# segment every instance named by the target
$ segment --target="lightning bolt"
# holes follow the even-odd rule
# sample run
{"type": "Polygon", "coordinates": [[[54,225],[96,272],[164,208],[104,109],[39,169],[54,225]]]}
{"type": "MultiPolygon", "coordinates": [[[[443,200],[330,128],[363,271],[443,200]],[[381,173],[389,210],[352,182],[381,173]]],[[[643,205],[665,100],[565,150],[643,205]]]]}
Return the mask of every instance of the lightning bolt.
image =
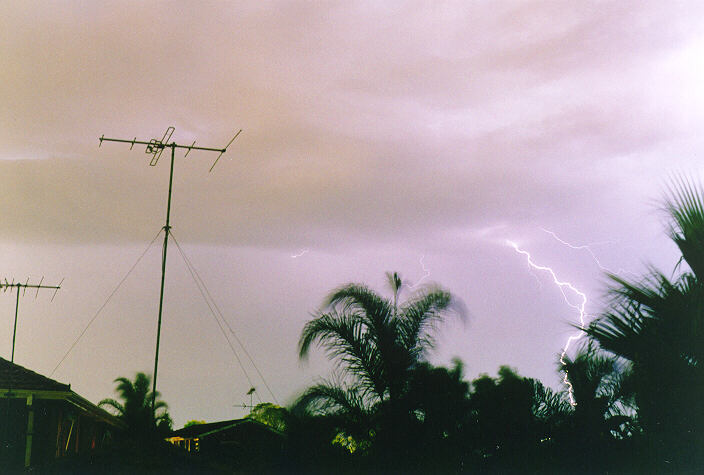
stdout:
{"type": "Polygon", "coordinates": [[[413,285],[405,284],[406,285],[412,290],[414,289],[421,284],[421,282],[430,276],[430,271],[426,267],[423,262],[425,256],[421,255],[419,259],[419,262],[425,274],[414,284],[413,285]]]}
{"type": "Polygon", "coordinates": [[[591,248],[591,246],[601,244],[606,244],[610,243],[607,241],[581,245],[574,245],[562,239],[554,232],[541,227],[540,229],[544,232],[552,236],[556,241],[569,248],[576,250],[585,250],[590,254],[593,260],[599,268],[601,270],[610,274],[619,275],[627,274],[632,276],[636,276],[638,275],[620,267],[616,272],[604,266],[597,257],[591,248]]]}
{"type": "MultiPolygon", "coordinates": [[[[524,256],[527,262],[532,269],[549,273],[553,280],[553,283],[559,288],[564,300],[568,306],[576,310],[579,314],[579,324],[580,328],[584,329],[586,325],[585,320],[585,309],[587,301],[587,296],[570,283],[559,279],[553,269],[547,266],[538,265],[534,262],[530,253],[522,249],[513,241],[507,240],[506,244],[513,248],[516,252],[524,256]],[[575,305],[568,297],[567,292],[568,290],[579,297],[580,303],[575,305]]],[[[560,358],[560,362],[564,367],[566,363],[564,359],[568,350],[572,343],[582,337],[583,333],[579,333],[568,338],[563,348],[560,358]]],[[[568,393],[571,405],[574,406],[577,404],[574,398],[573,387],[568,377],[568,372],[566,371],[562,382],[568,387],[568,393]]]]}
{"type": "Polygon", "coordinates": [[[309,252],[309,249],[305,248],[307,249],[303,249],[300,253],[291,255],[290,257],[293,259],[299,258],[300,257],[309,252]]]}

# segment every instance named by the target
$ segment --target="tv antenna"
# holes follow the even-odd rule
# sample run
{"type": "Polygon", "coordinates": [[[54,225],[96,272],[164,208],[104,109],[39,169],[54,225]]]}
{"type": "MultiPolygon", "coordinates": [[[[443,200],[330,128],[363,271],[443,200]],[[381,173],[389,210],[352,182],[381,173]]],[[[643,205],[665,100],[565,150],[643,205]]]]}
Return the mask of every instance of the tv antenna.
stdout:
{"type": "Polygon", "coordinates": [[[208,171],[211,172],[221,157],[242,131],[241,128],[223,148],[218,148],[195,146],[195,139],[191,145],[178,144],[170,140],[175,130],[174,126],[169,126],[161,139],[152,139],[148,141],[142,141],[135,138],[131,140],[125,139],[108,138],[103,135],[99,138],[99,148],[104,141],[126,143],[131,144],[130,150],[136,145],[146,145],[145,153],[152,155],[149,165],[156,166],[165,148],[171,148],[171,154],[166,220],[163,228],[165,232],[162,257],[162,267],[156,343],[154,366],[152,396],[152,414],[155,410],[158,362],[163,305],[164,290],[168,239],[170,231],[170,215],[173,179],[174,162],[176,149],[187,149],[184,158],[193,150],[197,150],[220,153],[208,171]]]}
{"type": "Polygon", "coordinates": [[[44,279],[43,276],[39,283],[40,284],[30,284],[28,278],[25,283],[18,282],[16,284],[13,279],[10,283],[5,277],[4,282],[0,281],[0,288],[3,292],[12,291],[13,288],[16,289],[17,293],[13,332],[11,356],[11,362],[14,363],[15,344],[20,294],[20,290],[22,290],[22,296],[26,293],[27,288],[36,289],[35,299],[37,297],[40,289],[56,289],[51,300],[53,300],[61,286],[63,279],[61,281],[57,286],[42,285],[44,279]]]}
{"type": "Polygon", "coordinates": [[[246,395],[250,396],[250,404],[248,405],[244,403],[237,405],[232,406],[235,407],[240,407],[244,409],[249,409],[250,413],[252,412],[253,408],[257,407],[253,404],[253,395],[256,391],[256,387],[251,387],[246,394],[246,395]]]}

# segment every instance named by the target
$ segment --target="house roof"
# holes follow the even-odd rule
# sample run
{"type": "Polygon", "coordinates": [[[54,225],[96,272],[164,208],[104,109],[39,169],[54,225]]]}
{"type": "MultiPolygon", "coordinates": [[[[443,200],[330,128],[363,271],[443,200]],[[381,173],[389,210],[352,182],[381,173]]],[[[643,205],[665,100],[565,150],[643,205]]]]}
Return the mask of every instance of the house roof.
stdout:
{"type": "Polygon", "coordinates": [[[172,432],[170,437],[180,437],[185,439],[200,438],[214,434],[229,429],[239,426],[253,426],[278,435],[282,435],[281,433],[270,427],[255,420],[248,418],[239,419],[192,425],[172,432]]]}
{"type": "Polygon", "coordinates": [[[207,433],[234,425],[243,420],[241,419],[237,419],[233,420],[222,421],[200,424],[195,424],[172,432],[171,437],[194,438],[199,437],[207,433]]]}
{"type": "Polygon", "coordinates": [[[5,389],[27,390],[46,391],[56,391],[65,392],[71,390],[70,384],[65,384],[46,377],[2,358],[0,358],[0,388],[5,389]]]}
{"type": "Polygon", "coordinates": [[[61,383],[4,359],[0,357],[0,397],[33,395],[42,399],[62,399],[95,418],[103,421],[115,427],[122,429],[126,427],[124,422],[108,412],[90,402],[71,390],[70,384],[61,383]]]}

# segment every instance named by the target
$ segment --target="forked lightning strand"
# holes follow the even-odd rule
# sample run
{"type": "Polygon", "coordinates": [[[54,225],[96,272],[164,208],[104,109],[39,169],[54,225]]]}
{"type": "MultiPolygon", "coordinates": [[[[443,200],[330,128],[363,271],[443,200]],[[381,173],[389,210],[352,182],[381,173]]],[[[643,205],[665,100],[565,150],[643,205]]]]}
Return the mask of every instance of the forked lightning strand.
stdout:
{"type": "MultiPolygon", "coordinates": [[[[559,280],[552,268],[536,264],[532,259],[530,253],[520,248],[515,242],[507,240],[506,243],[514,249],[518,253],[525,256],[530,267],[536,270],[548,272],[551,276],[555,285],[559,288],[567,305],[579,312],[579,316],[580,328],[585,328],[585,309],[587,301],[587,296],[570,283],[559,280]],[[580,301],[577,305],[571,302],[566,293],[566,288],[579,297],[580,301]]],[[[569,348],[573,341],[581,338],[582,333],[569,336],[564,346],[560,357],[560,361],[563,366],[566,364],[564,359],[569,348]]],[[[568,386],[568,392],[571,405],[575,406],[576,402],[574,398],[573,387],[569,380],[567,370],[562,381],[568,386]]]]}
{"type": "Polygon", "coordinates": [[[578,250],[586,250],[591,256],[593,260],[599,269],[610,274],[619,275],[627,274],[638,277],[637,275],[620,267],[618,271],[614,271],[604,266],[593,251],[591,247],[592,245],[603,244],[607,244],[609,241],[580,245],[574,245],[560,238],[555,232],[541,227],[540,229],[544,232],[551,235],[553,238],[561,244],[571,249],[578,250]]]}
{"type": "Polygon", "coordinates": [[[424,280],[430,276],[430,271],[426,267],[423,262],[425,256],[421,255],[419,259],[419,262],[424,272],[424,274],[415,284],[411,285],[406,284],[409,288],[410,289],[412,290],[419,286],[423,280],[424,280]]]}

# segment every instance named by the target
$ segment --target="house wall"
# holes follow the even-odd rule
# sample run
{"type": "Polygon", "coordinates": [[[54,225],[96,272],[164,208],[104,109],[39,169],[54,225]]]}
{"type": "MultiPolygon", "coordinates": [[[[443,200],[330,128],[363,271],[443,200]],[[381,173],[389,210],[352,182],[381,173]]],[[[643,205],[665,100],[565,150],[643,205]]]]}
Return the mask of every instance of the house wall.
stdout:
{"type": "Polygon", "coordinates": [[[33,399],[30,406],[25,398],[0,399],[0,469],[19,470],[27,466],[40,467],[59,458],[78,455],[103,447],[111,438],[112,428],[106,423],[96,419],[69,402],[61,399],[33,399]],[[31,445],[28,453],[27,446],[29,441],[31,445]]]}
{"type": "Polygon", "coordinates": [[[32,450],[32,466],[39,466],[59,458],[80,455],[103,447],[111,438],[111,428],[104,422],[95,419],[66,401],[62,400],[44,400],[36,404],[35,415],[35,435],[32,450]]]}
{"type": "Polygon", "coordinates": [[[25,449],[27,422],[27,408],[25,399],[5,398],[0,400],[0,467],[6,468],[12,470],[22,469],[24,467],[25,449]]]}

